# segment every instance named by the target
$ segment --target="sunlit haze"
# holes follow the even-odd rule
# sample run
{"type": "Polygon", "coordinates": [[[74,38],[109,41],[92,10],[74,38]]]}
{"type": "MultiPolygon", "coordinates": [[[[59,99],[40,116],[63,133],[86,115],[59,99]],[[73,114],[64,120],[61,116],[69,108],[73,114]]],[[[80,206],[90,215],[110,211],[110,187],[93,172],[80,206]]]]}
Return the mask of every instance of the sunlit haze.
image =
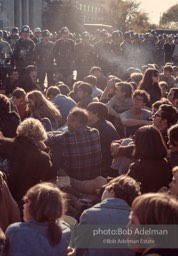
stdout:
{"type": "Polygon", "coordinates": [[[140,9],[144,11],[144,12],[148,14],[151,23],[159,24],[158,23],[160,18],[163,13],[164,12],[165,12],[171,7],[177,4],[178,4],[178,0],[137,0],[137,2],[140,2],[140,9]]]}

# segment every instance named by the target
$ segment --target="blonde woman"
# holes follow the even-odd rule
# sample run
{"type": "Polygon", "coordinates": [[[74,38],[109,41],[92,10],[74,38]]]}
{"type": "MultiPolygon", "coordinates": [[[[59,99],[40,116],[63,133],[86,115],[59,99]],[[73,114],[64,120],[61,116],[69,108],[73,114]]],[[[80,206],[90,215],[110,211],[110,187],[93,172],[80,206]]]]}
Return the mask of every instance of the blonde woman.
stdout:
{"type": "Polygon", "coordinates": [[[63,222],[62,219],[64,208],[64,200],[61,191],[54,184],[50,183],[42,183],[36,185],[29,189],[23,198],[24,205],[23,210],[23,216],[24,222],[17,223],[10,225],[6,231],[6,235],[9,242],[8,255],[34,255],[43,256],[47,255],[54,256],[67,256],[67,248],[69,244],[70,240],[70,230],[66,223],[63,222]]]}
{"type": "Polygon", "coordinates": [[[43,119],[46,118],[51,122],[52,128],[54,130],[55,130],[61,126],[62,126],[62,117],[60,112],[57,107],[42,94],[43,93],[37,90],[35,90],[28,93],[27,94],[27,99],[28,107],[32,117],[37,119],[43,122],[43,119]]]}
{"type": "Polygon", "coordinates": [[[47,138],[47,134],[43,126],[39,120],[32,118],[28,118],[23,121],[17,128],[17,136],[12,139],[3,137],[5,138],[0,139],[0,158],[8,160],[8,169],[7,173],[8,183],[12,195],[19,205],[21,207],[21,200],[27,190],[32,186],[42,181],[46,181],[55,178],[55,173],[53,169],[50,157],[48,153],[44,152],[45,145],[44,142],[47,138]]]}

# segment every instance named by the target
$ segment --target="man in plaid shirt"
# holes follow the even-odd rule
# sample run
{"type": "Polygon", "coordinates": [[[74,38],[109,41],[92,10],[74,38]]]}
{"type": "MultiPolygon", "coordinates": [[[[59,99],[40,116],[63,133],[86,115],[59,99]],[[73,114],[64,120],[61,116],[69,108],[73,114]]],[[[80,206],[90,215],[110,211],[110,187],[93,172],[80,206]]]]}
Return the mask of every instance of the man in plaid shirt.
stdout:
{"type": "Polygon", "coordinates": [[[62,154],[64,162],[64,168],[65,172],[69,175],[72,186],[78,190],[84,193],[93,193],[103,185],[106,184],[106,179],[101,176],[101,161],[102,157],[101,152],[101,147],[99,131],[97,129],[88,127],[88,114],[86,110],[76,107],[70,111],[67,120],[68,131],[62,135],[62,154]]]}

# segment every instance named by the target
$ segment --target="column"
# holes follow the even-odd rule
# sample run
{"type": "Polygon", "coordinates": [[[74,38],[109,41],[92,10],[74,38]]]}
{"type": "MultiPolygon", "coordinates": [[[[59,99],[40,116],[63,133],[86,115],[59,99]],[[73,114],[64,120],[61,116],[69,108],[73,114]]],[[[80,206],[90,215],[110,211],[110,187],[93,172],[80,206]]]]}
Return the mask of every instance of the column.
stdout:
{"type": "Polygon", "coordinates": [[[21,2],[22,4],[21,0],[14,0],[14,25],[18,27],[20,29],[22,25],[22,19],[21,21],[22,11],[22,6],[21,2]]]}
{"type": "Polygon", "coordinates": [[[29,0],[22,0],[21,4],[22,2],[22,25],[29,25],[29,0]]]}
{"type": "Polygon", "coordinates": [[[34,28],[34,21],[35,17],[34,8],[34,0],[29,0],[29,24],[31,29],[33,30],[34,28]]]}

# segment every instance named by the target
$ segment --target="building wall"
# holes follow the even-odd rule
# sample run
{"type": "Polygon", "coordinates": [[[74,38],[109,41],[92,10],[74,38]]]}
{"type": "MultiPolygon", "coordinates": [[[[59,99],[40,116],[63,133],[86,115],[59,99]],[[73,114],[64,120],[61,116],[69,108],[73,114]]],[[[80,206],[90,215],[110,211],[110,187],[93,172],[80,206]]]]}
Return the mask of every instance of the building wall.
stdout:
{"type": "Polygon", "coordinates": [[[101,23],[106,23],[106,19],[104,10],[102,4],[103,4],[103,0],[89,0],[91,1],[83,0],[79,0],[77,1],[76,1],[78,5],[78,8],[81,10],[83,18],[83,23],[90,23],[90,24],[94,23],[103,24],[101,23]]]}
{"type": "Polygon", "coordinates": [[[42,25],[42,18],[41,20],[42,13],[41,15],[42,9],[42,0],[0,0],[0,29],[10,30],[15,26],[19,27],[20,29],[23,25],[27,24],[31,26],[32,31],[35,27],[41,27],[42,25]]]}

